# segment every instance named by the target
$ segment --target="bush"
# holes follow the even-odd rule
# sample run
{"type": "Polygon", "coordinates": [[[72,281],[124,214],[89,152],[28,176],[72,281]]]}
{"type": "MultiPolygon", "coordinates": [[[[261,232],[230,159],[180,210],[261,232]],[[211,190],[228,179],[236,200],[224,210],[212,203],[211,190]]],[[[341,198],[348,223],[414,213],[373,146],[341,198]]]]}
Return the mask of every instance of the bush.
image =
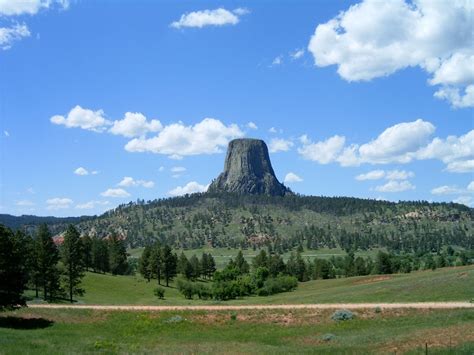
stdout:
{"type": "Polygon", "coordinates": [[[165,323],[179,323],[185,321],[186,319],[178,315],[174,316],[173,316],[166,320],[165,319],[165,323]]]}
{"type": "Polygon", "coordinates": [[[332,340],[337,337],[333,334],[329,333],[327,334],[322,335],[322,340],[327,341],[327,342],[332,340]]]}
{"type": "Polygon", "coordinates": [[[177,283],[177,287],[180,293],[183,294],[186,299],[192,299],[194,294],[195,294],[195,288],[193,283],[189,281],[182,279],[178,279],[177,283]]]}
{"type": "Polygon", "coordinates": [[[337,321],[343,321],[350,320],[354,318],[354,314],[351,311],[347,310],[338,310],[332,315],[331,319],[337,321]]]}
{"type": "Polygon", "coordinates": [[[236,321],[237,319],[237,314],[236,313],[232,313],[230,316],[231,321],[236,321]]]}
{"type": "Polygon", "coordinates": [[[381,307],[377,306],[375,309],[375,313],[381,313],[382,311],[381,307]]]}
{"type": "Polygon", "coordinates": [[[277,277],[268,279],[264,282],[263,287],[258,290],[257,293],[260,296],[265,296],[283,292],[293,291],[297,286],[298,282],[295,276],[279,276],[277,277]]]}
{"type": "Polygon", "coordinates": [[[164,299],[165,289],[161,287],[158,287],[154,289],[154,292],[155,296],[159,298],[160,299],[164,299]]]}

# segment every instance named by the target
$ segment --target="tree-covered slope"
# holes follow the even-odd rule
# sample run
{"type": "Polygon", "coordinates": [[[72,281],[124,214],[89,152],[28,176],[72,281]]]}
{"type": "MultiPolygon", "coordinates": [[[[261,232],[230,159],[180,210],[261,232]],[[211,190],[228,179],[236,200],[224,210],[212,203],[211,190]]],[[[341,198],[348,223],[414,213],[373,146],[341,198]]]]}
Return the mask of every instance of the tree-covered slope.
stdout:
{"type": "Polygon", "coordinates": [[[176,248],[196,248],[204,246],[237,248],[268,247],[280,253],[299,245],[312,249],[324,247],[340,247],[344,249],[366,249],[374,247],[385,247],[391,250],[413,252],[437,251],[443,246],[450,245],[474,249],[474,210],[463,205],[450,203],[406,202],[397,203],[382,201],[341,197],[318,197],[291,195],[281,197],[228,194],[210,194],[206,193],[174,198],[122,205],[96,218],[79,222],[78,226],[81,231],[92,236],[106,237],[115,232],[124,237],[131,248],[141,246],[158,239],[176,248]]]}

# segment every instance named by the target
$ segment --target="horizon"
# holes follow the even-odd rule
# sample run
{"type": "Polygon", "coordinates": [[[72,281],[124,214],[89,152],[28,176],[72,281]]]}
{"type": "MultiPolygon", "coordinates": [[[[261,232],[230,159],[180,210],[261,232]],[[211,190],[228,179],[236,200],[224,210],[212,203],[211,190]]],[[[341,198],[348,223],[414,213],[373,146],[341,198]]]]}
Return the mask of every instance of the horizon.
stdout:
{"type": "Polygon", "coordinates": [[[0,214],[70,217],[99,215],[129,201],[161,199],[204,190],[223,169],[226,147],[232,139],[253,137],[266,141],[276,178],[296,193],[311,196],[346,197],[392,201],[456,202],[474,208],[474,76],[472,68],[472,4],[466,3],[379,3],[370,0],[356,1],[290,2],[269,5],[250,1],[177,3],[171,1],[119,3],[64,1],[38,2],[38,6],[0,2],[0,56],[3,80],[0,104],[1,134],[0,214]],[[356,50],[370,43],[370,53],[356,50]],[[386,20],[398,15],[404,24],[386,20]],[[436,22],[438,31],[428,26],[436,22]]]}

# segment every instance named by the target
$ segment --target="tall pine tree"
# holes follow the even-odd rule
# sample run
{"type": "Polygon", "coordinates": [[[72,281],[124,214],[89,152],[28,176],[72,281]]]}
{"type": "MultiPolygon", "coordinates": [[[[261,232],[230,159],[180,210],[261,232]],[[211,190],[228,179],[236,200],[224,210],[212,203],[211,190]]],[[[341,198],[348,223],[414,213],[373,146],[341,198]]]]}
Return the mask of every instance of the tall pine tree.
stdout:
{"type": "Polygon", "coordinates": [[[56,297],[61,294],[60,279],[60,273],[57,266],[59,259],[59,252],[53,240],[50,232],[46,224],[39,225],[36,246],[36,255],[39,274],[39,283],[43,290],[43,299],[51,301],[56,297]]]}
{"type": "Polygon", "coordinates": [[[83,257],[84,256],[82,244],[79,233],[73,225],[69,225],[66,231],[63,244],[61,250],[62,261],[64,265],[64,279],[65,287],[68,291],[70,303],[73,303],[73,295],[82,295],[85,291],[79,287],[81,280],[84,275],[84,269],[85,269],[83,257]]]}

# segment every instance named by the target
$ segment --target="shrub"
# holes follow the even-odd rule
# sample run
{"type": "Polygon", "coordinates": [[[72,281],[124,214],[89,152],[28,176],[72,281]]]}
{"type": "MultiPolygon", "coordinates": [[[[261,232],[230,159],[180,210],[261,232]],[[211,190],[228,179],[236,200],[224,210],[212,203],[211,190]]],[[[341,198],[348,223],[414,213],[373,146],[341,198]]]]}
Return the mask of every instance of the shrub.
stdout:
{"type": "Polygon", "coordinates": [[[189,281],[182,279],[178,279],[177,283],[177,287],[180,293],[183,294],[186,299],[192,299],[194,294],[195,294],[195,288],[193,283],[189,281]]]}
{"type": "Polygon", "coordinates": [[[376,312],[374,313],[381,313],[382,310],[381,307],[377,306],[374,311],[376,312]]]}
{"type": "Polygon", "coordinates": [[[327,334],[325,334],[321,336],[322,340],[326,341],[330,341],[334,339],[335,338],[337,337],[333,334],[329,333],[327,334]]]}
{"type": "Polygon", "coordinates": [[[277,277],[268,279],[264,282],[263,287],[258,290],[257,293],[260,296],[272,295],[277,293],[286,292],[294,290],[297,286],[297,281],[296,277],[292,276],[279,276],[277,277]]]}
{"type": "Polygon", "coordinates": [[[170,319],[165,320],[165,323],[179,323],[185,321],[186,319],[178,315],[176,315],[169,318],[170,319]]]}
{"type": "Polygon", "coordinates": [[[354,314],[351,311],[347,310],[337,310],[330,318],[336,321],[343,321],[350,320],[354,318],[354,314]]]}
{"type": "Polygon", "coordinates": [[[154,289],[154,292],[155,296],[159,298],[160,299],[164,299],[165,289],[161,287],[158,287],[154,289]]]}
{"type": "Polygon", "coordinates": [[[236,321],[237,319],[237,314],[236,313],[232,313],[230,316],[231,321],[236,321]]]}

